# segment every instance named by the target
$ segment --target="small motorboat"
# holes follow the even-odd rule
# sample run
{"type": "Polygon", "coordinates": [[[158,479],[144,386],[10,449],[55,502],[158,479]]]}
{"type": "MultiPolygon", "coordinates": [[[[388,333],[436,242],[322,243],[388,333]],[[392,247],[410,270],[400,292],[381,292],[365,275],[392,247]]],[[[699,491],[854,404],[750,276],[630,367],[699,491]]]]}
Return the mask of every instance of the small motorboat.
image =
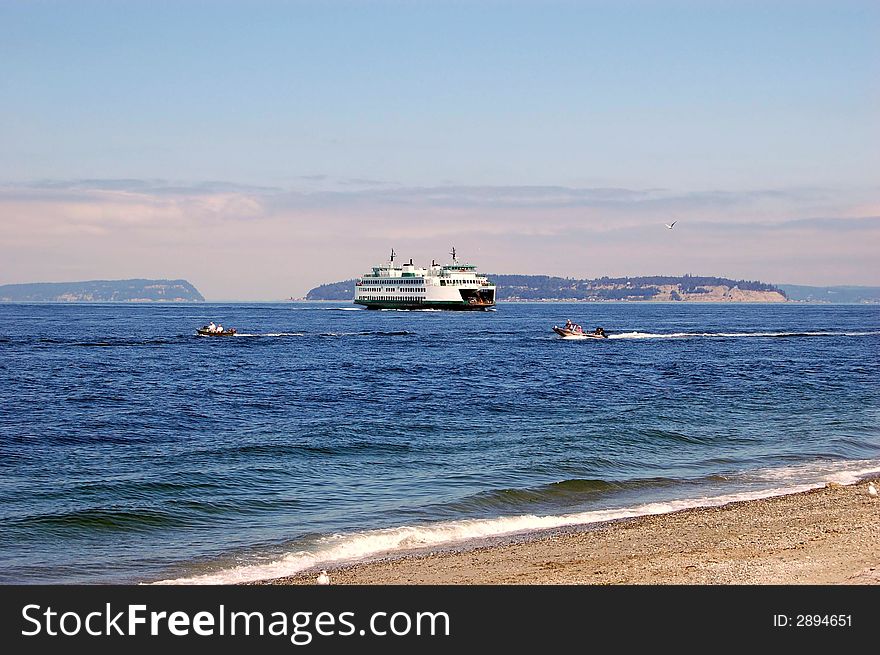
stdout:
{"type": "Polygon", "coordinates": [[[197,334],[201,336],[232,336],[236,334],[236,330],[234,328],[219,330],[211,330],[208,325],[198,329],[197,334]]]}
{"type": "Polygon", "coordinates": [[[561,338],[568,339],[607,339],[608,337],[603,328],[598,328],[593,332],[586,332],[579,326],[575,326],[571,328],[567,327],[563,327],[553,326],[553,331],[557,333],[561,338]]]}

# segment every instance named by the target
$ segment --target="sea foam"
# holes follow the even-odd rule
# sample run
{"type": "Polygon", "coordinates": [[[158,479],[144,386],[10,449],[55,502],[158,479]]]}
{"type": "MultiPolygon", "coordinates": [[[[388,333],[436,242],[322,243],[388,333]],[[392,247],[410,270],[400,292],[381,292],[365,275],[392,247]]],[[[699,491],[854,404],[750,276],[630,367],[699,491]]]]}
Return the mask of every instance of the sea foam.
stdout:
{"type": "Polygon", "coordinates": [[[627,507],[589,511],[558,515],[538,515],[532,514],[494,518],[447,521],[415,526],[407,526],[328,536],[319,540],[312,550],[297,550],[270,562],[255,564],[245,564],[208,573],[163,580],[156,584],[230,584],[265,580],[293,575],[312,568],[345,564],[435,547],[448,548],[491,538],[518,535],[558,528],[590,525],[609,521],[662,514],[698,507],[716,507],[735,502],[761,499],[802,492],[823,487],[830,482],[848,486],[869,475],[880,473],[880,460],[863,460],[844,463],[844,469],[837,462],[818,462],[814,464],[764,469],[748,472],[747,478],[752,481],[776,482],[770,486],[760,489],[661,502],[651,502],[627,507]]]}
{"type": "Polygon", "coordinates": [[[808,337],[831,336],[875,336],[880,335],[880,331],[850,332],[817,331],[809,332],[796,332],[792,331],[780,332],[686,332],[664,333],[649,333],[634,331],[607,335],[609,339],[676,339],[699,338],[738,338],[761,337],[765,338],[776,337],[808,337]]]}

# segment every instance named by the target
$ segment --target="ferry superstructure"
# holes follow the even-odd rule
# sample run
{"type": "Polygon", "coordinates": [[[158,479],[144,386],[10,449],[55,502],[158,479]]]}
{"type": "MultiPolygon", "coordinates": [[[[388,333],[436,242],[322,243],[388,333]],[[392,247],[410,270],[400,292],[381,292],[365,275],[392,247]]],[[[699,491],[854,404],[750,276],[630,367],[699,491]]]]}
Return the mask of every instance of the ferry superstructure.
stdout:
{"type": "Polygon", "coordinates": [[[476,266],[458,260],[454,246],[451,251],[452,259],[450,264],[443,265],[433,262],[428,268],[415,266],[412,259],[401,265],[395,263],[395,253],[392,249],[389,261],[382,265],[374,267],[356,281],[354,302],[369,309],[437,309],[460,310],[486,310],[495,307],[495,286],[485,275],[476,273],[476,266]]]}

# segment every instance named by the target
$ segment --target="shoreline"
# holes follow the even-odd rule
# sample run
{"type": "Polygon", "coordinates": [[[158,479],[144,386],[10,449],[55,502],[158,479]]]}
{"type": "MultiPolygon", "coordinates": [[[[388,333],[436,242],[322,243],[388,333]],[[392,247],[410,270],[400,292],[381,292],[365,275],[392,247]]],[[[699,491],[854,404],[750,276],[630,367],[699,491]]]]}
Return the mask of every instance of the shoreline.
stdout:
{"type": "MultiPolygon", "coordinates": [[[[737,501],[714,507],[700,507],[576,527],[553,530],[426,552],[403,553],[327,569],[333,584],[453,585],[562,584],[626,585],[797,584],[880,584],[880,554],[871,545],[880,543],[880,497],[868,494],[869,481],[880,487],[880,479],[871,476],[851,485],[828,484],[824,488],[754,500],[737,501]]],[[[311,568],[296,575],[246,583],[252,585],[315,585],[317,570],[311,568]]]]}

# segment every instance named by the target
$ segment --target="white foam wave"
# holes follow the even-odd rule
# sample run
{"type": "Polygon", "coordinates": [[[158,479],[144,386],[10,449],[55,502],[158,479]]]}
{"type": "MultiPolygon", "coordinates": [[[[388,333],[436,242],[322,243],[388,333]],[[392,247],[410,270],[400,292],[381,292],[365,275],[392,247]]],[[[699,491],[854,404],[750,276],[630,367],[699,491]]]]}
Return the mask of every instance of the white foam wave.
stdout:
{"type": "Polygon", "coordinates": [[[875,336],[880,335],[880,331],[856,332],[843,332],[825,331],[803,332],[794,331],[780,332],[686,332],[664,333],[650,333],[634,331],[607,335],[609,339],[674,339],[697,338],[737,338],[760,337],[802,337],[825,336],[875,336]]]}
{"type": "Polygon", "coordinates": [[[276,333],[237,333],[233,336],[240,337],[274,337],[297,336],[306,336],[306,334],[301,332],[278,332],[276,333]]]}
{"type": "Polygon", "coordinates": [[[324,332],[319,336],[330,337],[361,336],[406,336],[414,333],[404,330],[398,331],[370,331],[348,332],[324,332]]]}
{"type": "Polygon", "coordinates": [[[797,465],[759,469],[740,474],[737,478],[746,481],[770,482],[776,484],[809,480],[821,485],[829,482],[833,482],[843,485],[853,484],[867,477],[880,474],[880,460],[854,460],[843,463],[835,460],[826,460],[797,465]]]}
{"type": "MultiPolygon", "coordinates": [[[[398,336],[404,336],[413,333],[403,330],[396,332],[366,331],[352,332],[335,332],[313,333],[319,336],[331,336],[335,337],[350,336],[366,336],[375,335],[398,336]]],[[[241,337],[293,337],[310,336],[305,332],[275,332],[273,333],[237,333],[232,336],[241,337]]]]}
{"type": "Polygon", "coordinates": [[[624,508],[599,510],[560,515],[528,515],[448,521],[418,526],[407,526],[324,537],[313,551],[295,551],[269,563],[246,564],[214,572],[161,581],[156,584],[230,584],[285,577],[310,569],[360,561],[380,556],[439,546],[447,547],[466,542],[564,527],[581,526],[615,520],[662,514],[698,507],[716,507],[734,502],[760,499],[801,492],[823,487],[828,481],[848,486],[869,475],[880,473],[880,461],[848,462],[842,470],[839,463],[832,463],[763,470],[756,476],[764,480],[774,480],[778,483],[768,488],[695,498],[646,503],[624,508]]]}

